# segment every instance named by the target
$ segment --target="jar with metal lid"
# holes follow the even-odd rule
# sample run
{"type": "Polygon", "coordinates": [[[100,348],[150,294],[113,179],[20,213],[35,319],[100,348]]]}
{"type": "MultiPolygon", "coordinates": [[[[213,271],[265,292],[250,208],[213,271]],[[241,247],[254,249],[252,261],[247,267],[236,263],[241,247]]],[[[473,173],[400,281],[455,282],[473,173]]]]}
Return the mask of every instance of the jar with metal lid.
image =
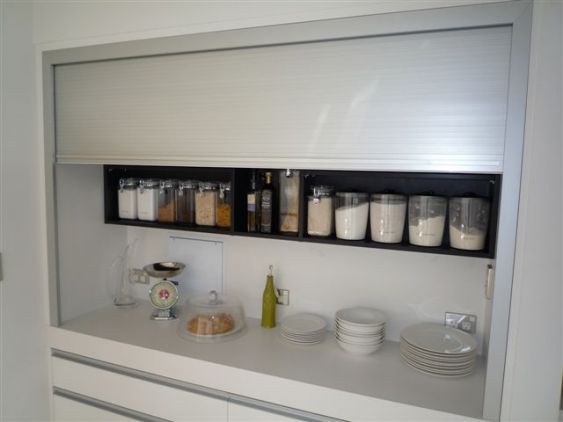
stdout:
{"type": "Polygon", "coordinates": [[[137,200],[138,216],[139,220],[150,221],[156,221],[158,214],[158,196],[160,185],[160,179],[140,179],[138,188],[137,189],[137,200]]]}
{"type": "Polygon", "coordinates": [[[332,235],[334,224],[334,188],[331,186],[317,185],[319,186],[312,186],[311,189],[312,194],[308,196],[307,219],[307,234],[313,236],[324,236],[324,237],[332,235]]]}
{"type": "Polygon", "coordinates": [[[297,170],[292,170],[288,169],[279,171],[279,231],[285,233],[298,233],[300,197],[299,198],[300,186],[300,172],[297,170]]]}
{"type": "Polygon", "coordinates": [[[175,223],[176,205],[176,197],[177,181],[172,179],[168,179],[166,180],[161,180],[159,192],[158,197],[158,222],[171,223],[175,223]]]}
{"type": "Polygon", "coordinates": [[[371,195],[370,210],[370,217],[371,237],[373,241],[384,243],[399,243],[402,241],[405,223],[405,219],[407,206],[407,201],[405,195],[376,193],[371,195]]]}
{"type": "Polygon", "coordinates": [[[369,194],[361,192],[336,192],[336,203],[335,218],[336,234],[337,238],[348,240],[360,240],[364,239],[366,235],[369,213],[369,194]]]}
{"type": "Polygon", "coordinates": [[[408,212],[409,226],[409,241],[412,245],[435,247],[442,244],[447,206],[447,199],[439,196],[425,195],[416,195],[409,198],[408,212]]]}
{"type": "Polygon", "coordinates": [[[225,183],[219,183],[219,192],[217,200],[216,211],[216,225],[221,228],[230,228],[231,224],[231,185],[230,181],[225,183]]]}
{"type": "Polygon", "coordinates": [[[488,200],[484,198],[472,197],[456,197],[449,200],[449,228],[450,246],[457,249],[468,250],[481,250],[485,247],[489,218],[489,212],[490,204],[488,200]]]}
{"type": "Polygon", "coordinates": [[[118,199],[118,216],[122,219],[137,219],[137,187],[140,181],[136,178],[122,178],[119,180],[118,199]]]}
{"type": "Polygon", "coordinates": [[[186,301],[178,328],[178,334],[183,338],[200,342],[213,342],[227,340],[233,338],[234,334],[241,333],[245,326],[245,317],[243,308],[241,304],[236,298],[227,296],[220,294],[215,291],[212,291],[207,294],[191,297],[186,301]]]}
{"type": "Polygon", "coordinates": [[[199,182],[194,180],[187,180],[185,181],[179,181],[176,196],[176,220],[178,223],[190,225],[195,224],[195,195],[198,189],[199,182]]]}
{"type": "Polygon", "coordinates": [[[218,185],[214,182],[200,182],[196,193],[195,194],[195,221],[197,225],[208,226],[215,226],[216,222],[216,210],[218,194],[218,185]]]}

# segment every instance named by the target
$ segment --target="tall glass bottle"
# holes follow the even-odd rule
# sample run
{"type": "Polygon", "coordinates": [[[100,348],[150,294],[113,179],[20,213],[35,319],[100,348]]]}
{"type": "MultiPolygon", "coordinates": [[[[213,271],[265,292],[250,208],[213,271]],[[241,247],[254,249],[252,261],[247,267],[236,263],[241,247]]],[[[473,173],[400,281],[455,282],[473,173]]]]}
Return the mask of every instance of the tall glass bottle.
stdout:
{"type": "Polygon", "coordinates": [[[247,194],[247,228],[248,232],[260,232],[260,191],[257,189],[256,172],[253,171],[251,179],[250,189],[247,194]]]}
{"type": "Polygon", "coordinates": [[[274,283],[273,271],[273,267],[274,266],[270,265],[265,288],[263,294],[262,314],[261,325],[264,328],[271,328],[275,327],[276,323],[275,313],[276,309],[276,297],[274,283]]]}
{"type": "Polygon", "coordinates": [[[272,184],[272,172],[266,170],[265,175],[265,183],[262,189],[261,193],[260,226],[260,231],[263,233],[273,233],[273,221],[275,202],[274,188],[272,184]]]}

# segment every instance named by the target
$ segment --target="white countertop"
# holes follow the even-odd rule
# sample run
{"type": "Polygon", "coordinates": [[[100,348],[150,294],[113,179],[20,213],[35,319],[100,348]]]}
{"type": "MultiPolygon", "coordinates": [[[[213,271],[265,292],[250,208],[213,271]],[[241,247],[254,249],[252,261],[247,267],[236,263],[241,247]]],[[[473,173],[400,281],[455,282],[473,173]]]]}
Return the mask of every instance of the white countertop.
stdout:
{"type": "MultiPolygon", "coordinates": [[[[151,308],[148,303],[142,303],[135,308],[126,310],[109,307],[87,314],[65,323],[57,331],[60,337],[65,330],[165,353],[275,377],[376,399],[385,400],[480,419],[482,412],[485,378],[485,366],[482,360],[478,361],[476,371],[470,376],[453,379],[439,378],[420,373],[401,362],[398,342],[387,341],[381,349],[374,354],[364,357],[351,355],[339,348],[332,333],[329,332],[321,344],[310,346],[301,346],[289,344],[280,338],[278,328],[262,329],[257,319],[247,319],[248,326],[243,335],[220,343],[198,343],[180,338],[176,332],[178,321],[153,321],[149,319],[151,308]]],[[[60,348],[64,342],[51,341],[51,347],[60,348]]]]}

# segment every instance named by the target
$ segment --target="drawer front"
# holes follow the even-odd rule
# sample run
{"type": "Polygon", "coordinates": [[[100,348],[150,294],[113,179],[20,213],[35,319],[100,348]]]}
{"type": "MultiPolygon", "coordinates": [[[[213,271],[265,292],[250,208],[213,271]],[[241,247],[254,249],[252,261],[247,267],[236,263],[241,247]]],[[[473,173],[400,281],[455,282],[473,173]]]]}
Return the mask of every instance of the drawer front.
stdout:
{"type": "Polygon", "coordinates": [[[134,420],[98,407],[92,406],[81,402],[56,395],[53,396],[54,411],[54,421],[103,421],[107,422],[112,421],[132,421],[134,420]]]}
{"type": "Polygon", "coordinates": [[[241,405],[234,403],[229,403],[229,411],[228,418],[229,422],[239,422],[262,421],[260,422],[268,421],[275,422],[303,421],[304,419],[293,418],[264,410],[241,405]]]}
{"type": "Polygon", "coordinates": [[[133,377],[60,358],[52,357],[53,386],[112,404],[168,420],[195,420],[200,421],[209,420],[218,421],[227,420],[227,401],[189,392],[184,390],[133,377]]]}

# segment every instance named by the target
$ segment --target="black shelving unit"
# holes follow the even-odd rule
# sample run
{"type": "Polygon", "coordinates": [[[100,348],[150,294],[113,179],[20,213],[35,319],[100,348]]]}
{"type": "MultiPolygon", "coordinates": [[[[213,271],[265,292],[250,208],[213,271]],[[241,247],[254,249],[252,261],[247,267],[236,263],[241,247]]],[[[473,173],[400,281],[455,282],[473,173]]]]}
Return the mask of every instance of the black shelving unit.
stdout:
{"type": "MultiPolygon", "coordinates": [[[[501,176],[488,174],[436,173],[348,171],[314,170],[300,169],[300,194],[299,231],[295,234],[282,233],[275,231],[271,234],[247,232],[246,195],[249,188],[253,169],[241,168],[217,168],[150,166],[128,166],[104,165],[105,223],[111,224],[212,233],[271,239],[394,250],[485,258],[494,258],[495,251],[501,183],[501,176]],[[310,191],[310,187],[317,184],[334,186],[336,191],[381,192],[394,192],[407,195],[420,194],[433,194],[447,197],[460,196],[469,194],[489,199],[491,205],[490,220],[485,250],[479,251],[458,250],[450,247],[447,224],[442,245],[435,247],[422,247],[408,244],[408,224],[406,220],[402,243],[393,244],[379,243],[371,240],[368,227],[366,240],[352,241],[337,239],[334,235],[328,238],[307,236],[307,196],[310,191]],[[117,196],[119,181],[121,177],[192,179],[207,181],[232,182],[232,208],[230,229],[119,219],[118,215],[117,196]]],[[[273,170],[273,184],[279,193],[279,170],[273,170]]]]}

